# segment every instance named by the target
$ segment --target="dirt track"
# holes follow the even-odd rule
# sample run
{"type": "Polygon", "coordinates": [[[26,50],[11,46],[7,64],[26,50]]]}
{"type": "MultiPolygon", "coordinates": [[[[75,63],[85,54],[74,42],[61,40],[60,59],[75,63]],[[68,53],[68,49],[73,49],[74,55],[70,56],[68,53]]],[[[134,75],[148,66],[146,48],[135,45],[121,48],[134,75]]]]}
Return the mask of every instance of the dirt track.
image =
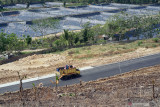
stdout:
{"type": "MultiPolygon", "coordinates": [[[[12,82],[16,80],[18,80],[17,74],[17,70],[22,75],[27,74],[27,78],[35,77],[49,74],[56,73],[56,68],[60,66],[63,66],[67,64],[71,64],[79,68],[81,67],[90,66],[100,65],[104,64],[117,62],[139,57],[142,56],[156,53],[160,53],[160,47],[156,47],[158,48],[147,48],[149,49],[144,48],[140,48],[134,51],[125,53],[120,53],[113,55],[100,54],[90,59],[78,59],[73,56],[69,55],[70,54],[66,51],[60,54],[48,54],[34,55],[26,57],[14,62],[6,64],[0,66],[0,83],[12,82]]],[[[83,55],[79,56],[80,57],[83,55]]]]}

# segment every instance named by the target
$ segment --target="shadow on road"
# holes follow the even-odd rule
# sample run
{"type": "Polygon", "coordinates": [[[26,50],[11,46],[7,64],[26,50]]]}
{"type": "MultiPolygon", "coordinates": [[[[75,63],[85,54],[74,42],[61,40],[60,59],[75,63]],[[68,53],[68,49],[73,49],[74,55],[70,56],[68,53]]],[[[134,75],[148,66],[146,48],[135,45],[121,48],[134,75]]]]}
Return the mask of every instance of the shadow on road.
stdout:
{"type": "Polygon", "coordinates": [[[69,76],[64,76],[60,79],[64,81],[65,81],[73,79],[80,78],[82,76],[80,75],[71,75],[69,76]]]}

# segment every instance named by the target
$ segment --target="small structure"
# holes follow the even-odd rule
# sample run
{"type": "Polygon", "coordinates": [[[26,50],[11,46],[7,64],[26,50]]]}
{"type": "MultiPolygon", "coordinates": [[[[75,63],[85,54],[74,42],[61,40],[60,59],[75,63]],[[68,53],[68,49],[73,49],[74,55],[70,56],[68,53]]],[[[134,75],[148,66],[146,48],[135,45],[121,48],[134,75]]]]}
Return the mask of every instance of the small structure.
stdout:
{"type": "Polygon", "coordinates": [[[109,36],[104,34],[103,36],[102,34],[102,38],[105,40],[109,40],[111,38],[109,36]]]}

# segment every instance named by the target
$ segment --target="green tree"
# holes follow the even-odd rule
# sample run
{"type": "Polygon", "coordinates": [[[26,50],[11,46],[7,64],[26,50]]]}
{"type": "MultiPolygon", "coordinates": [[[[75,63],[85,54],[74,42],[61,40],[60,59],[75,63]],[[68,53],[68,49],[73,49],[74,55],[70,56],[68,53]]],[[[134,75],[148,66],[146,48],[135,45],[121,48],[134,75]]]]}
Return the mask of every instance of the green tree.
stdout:
{"type": "Polygon", "coordinates": [[[30,6],[30,1],[28,1],[27,4],[26,8],[29,8],[30,6]]]}
{"type": "Polygon", "coordinates": [[[14,1],[12,0],[10,0],[11,3],[9,4],[14,4],[14,1]]]}
{"type": "Polygon", "coordinates": [[[27,45],[30,45],[32,41],[32,39],[28,34],[26,40],[27,45]]]}
{"type": "Polygon", "coordinates": [[[7,37],[7,42],[8,42],[7,46],[7,50],[11,52],[15,50],[18,50],[19,46],[19,40],[17,36],[15,35],[17,34],[11,33],[13,34],[8,34],[7,37]]]}
{"type": "Polygon", "coordinates": [[[63,4],[64,7],[66,7],[66,1],[64,1],[63,4]]]}
{"type": "Polygon", "coordinates": [[[83,28],[82,32],[83,42],[86,43],[90,38],[90,23],[88,22],[82,26],[83,28]]]}
{"type": "Polygon", "coordinates": [[[2,32],[0,34],[0,53],[3,53],[1,52],[6,51],[6,47],[8,42],[7,43],[6,35],[8,35],[2,32]]]}
{"type": "Polygon", "coordinates": [[[69,30],[64,30],[64,38],[65,40],[69,40],[69,30]]]}
{"type": "Polygon", "coordinates": [[[25,45],[25,38],[19,38],[15,35],[17,34],[11,33],[13,34],[7,34],[2,31],[0,34],[0,53],[4,52],[5,51],[9,51],[11,53],[14,51],[18,51],[19,53],[19,51],[24,49],[25,45]]]}
{"type": "Polygon", "coordinates": [[[0,1],[0,10],[4,9],[3,8],[3,3],[4,2],[0,1]]]}

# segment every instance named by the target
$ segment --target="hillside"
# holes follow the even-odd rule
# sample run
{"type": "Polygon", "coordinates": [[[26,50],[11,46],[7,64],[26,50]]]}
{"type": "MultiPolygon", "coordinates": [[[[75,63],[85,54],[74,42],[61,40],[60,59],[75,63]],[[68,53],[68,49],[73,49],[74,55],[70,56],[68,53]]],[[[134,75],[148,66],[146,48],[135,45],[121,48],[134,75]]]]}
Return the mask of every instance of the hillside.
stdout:
{"type": "Polygon", "coordinates": [[[8,82],[12,82],[18,80],[18,76],[17,72],[20,72],[20,75],[27,75],[27,78],[31,78],[39,76],[42,76],[50,74],[57,73],[56,70],[57,67],[67,65],[65,64],[70,64],[75,66],[78,68],[80,68],[88,66],[95,66],[112,63],[131,59],[136,58],[147,55],[155,54],[160,52],[159,42],[155,42],[151,39],[147,40],[137,41],[134,42],[128,43],[115,43],[100,45],[96,45],[69,49],[65,51],[56,52],[56,53],[34,55],[26,57],[11,63],[5,64],[0,66],[0,84],[8,82]],[[141,43],[140,45],[138,44],[141,43]]]}
{"type": "Polygon", "coordinates": [[[64,106],[73,106],[77,107],[80,106],[84,107],[89,106],[99,106],[120,107],[124,107],[128,105],[140,106],[151,107],[155,107],[155,104],[160,105],[160,92],[159,94],[160,88],[160,78],[159,80],[160,72],[160,65],[159,65],[151,67],[145,68],[144,68],[127,73],[119,75],[113,77],[105,78],[93,81],[87,82],[85,82],[81,81],[80,84],[76,84],[69,86],[59,87],[55,88],[47,87],[42,87],[30,89],[28,89],[24,91],[22,101],[20,100],[19,93],[17,92],[11,93],[7,93],[3,95],[0,96],[0,104],[2,107],[9,106],[22,106],[22,104],[27,107],[31,107],[50,106],[57,106],[55,107],[64,106]]]}

